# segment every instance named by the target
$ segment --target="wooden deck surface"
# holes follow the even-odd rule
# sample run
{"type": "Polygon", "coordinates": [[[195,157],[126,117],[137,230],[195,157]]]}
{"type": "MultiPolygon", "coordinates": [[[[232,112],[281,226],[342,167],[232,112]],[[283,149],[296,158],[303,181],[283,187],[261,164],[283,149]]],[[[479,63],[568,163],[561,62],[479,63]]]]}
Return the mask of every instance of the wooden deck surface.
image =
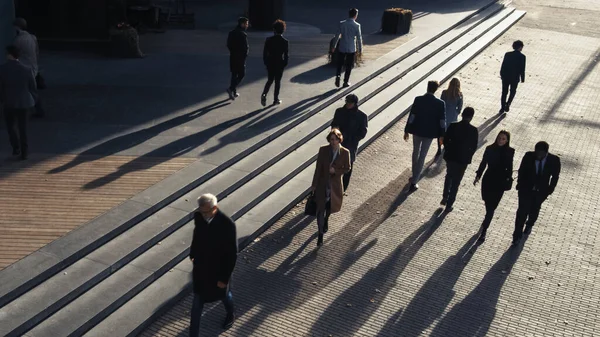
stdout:
{"type": "Polygon", "coordinates": [[[7,160],[0,163],[0,270],[24,257],[100,215],[193,162],[195,158],[151,158],[143,159],[127,156],[89,157],[75,159],[75,155],[62,155],[49,157],[33,156],[25,162],[7,160]],[[134,159],[137,167],[127,166],[128,172],[124,174],[118,174],[116,178],[102,179],[112,173],[117,172],[122,165],[129,163],[134,159]],[[54,173],[50,171],[69,163],[79,164],[63,171],[54,173]]]}

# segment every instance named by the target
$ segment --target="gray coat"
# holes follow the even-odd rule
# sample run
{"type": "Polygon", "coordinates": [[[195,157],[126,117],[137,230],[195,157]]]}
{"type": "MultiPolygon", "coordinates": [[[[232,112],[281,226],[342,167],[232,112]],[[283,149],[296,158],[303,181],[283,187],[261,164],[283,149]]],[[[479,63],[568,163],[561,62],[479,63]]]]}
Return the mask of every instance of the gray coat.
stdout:
{"type": "Polygon", "coordinates": [[[31,69],[17,61],[13,60],[9,60],[4,64],[0,66],[0,102],[5,108],[14,109],[28,109],[34,107],[37,97],[37,90],[35,80],[32,74],[31,69]]]}
{"type": "Polygon", "coordinates": [[[339,51],[342,53],[362,53],[362,40],[361,25],[351,18],[340,22],[339,27],[334,38],[333,47],[337,45],[339,39],[339,51]]]}

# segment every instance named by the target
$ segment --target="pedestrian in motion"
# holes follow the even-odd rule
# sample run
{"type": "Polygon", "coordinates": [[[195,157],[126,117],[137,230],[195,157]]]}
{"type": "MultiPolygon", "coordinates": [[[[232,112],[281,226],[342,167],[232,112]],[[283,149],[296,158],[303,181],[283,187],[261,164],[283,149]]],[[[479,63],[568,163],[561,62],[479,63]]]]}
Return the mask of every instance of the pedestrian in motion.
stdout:
{"type": "Polygon", "coordinates": [[[311,189],[314,195],[317,206],[318,239],[317,246],[322,246],[323,242],[323,236],[328,230],[328,222],[330,214],[338,212],[341,210],[343,199],[343,187],[342,176],[351,170],[350,157],[350,152],[340,144],[344,141],[342,133],[337,129],[332,129],[327,136],[328,145],[321,147],[319,150],[311,189]]]}
{"type": "Polygon", "coordinates": [[[204,304],[221,300],[225,307],[227,314],[223,326],[224,330],[230,328],[235,321],[234,305],[230,288],[231,277],[237,258],[238,249],[235,223],[218,209],[216,196],[209,194],[204,194],[198,198],[198,208],[194,215],[195,227],[189,256],[193,264],[193,284],[194,296],[191,314],[190,336],[199,337],[200,323],[204,304]]]}
{"type": "MultiPolygon", "coordinates": [[[[19,50],[19,62],[27,67],[31,70],[34,80],[39,74],[39,68],[38,64],[39,58],[39,47],[37,38],[32,34],[27,31],[27,21],[22,18],[16,18],[13,24],[16,31],[16,35],[14,41],[14,46],[19,50]]],[[[40,118],[45,116],[45,112],[39,95],[37,95],[33,117],[37,117],[40,118]]],[[[36,86],[37,88],[37,81],[36,86]]]]}
{"type": "Polygon", "coordinates": [[[227,46],[230,52],[230,61],[231,81],[230,86],[227,91],[231,100],[235,100],[239,95],[237,92],[237,88],[245,76],[246,70],[246,61],[249,51],[249,45],[247,39],[247,35],[246,31],[249,25],[249,20],[243,16],[238,19],[238,26],[228,34],[227,46]]]}
{"type": "Polygon", "coordinates": [[[426,157],[432,142],[436,137],[440,143],[442,143],[446,127],[445,122],[445,103],[434,96],[439,86],[438,81],[428,81],[427,94],[415,98],[406,124],[404,138],[405,142],[409,140],[409,134],[413,135],[412,174],[410,191],[413,192],[419,188],[418,183],[420,180],[426,157]]]}
{"type": "Polygon", "coordinates": [[[34,108],[37,96],[37,90],[33,73],[29,67],[20,63],[19,58],[19,50],[13,45],[6,47],[7,57],[7,62],[0,67],[0,105],[3,107],[5,119],[13,156],[21,156],[22,161],[28,158],[27,127],[28,112],[34,108]],[[18,127],[18,134],[15,128],[15,123],[18,127]]]}
{"type": "Polygon", "coordinates": [[[560,157],[549,153],[549,143],[542,141],[535,144],[535,152],[527,152],[524,156],[520,165],[517,186],[519,202],[515,223],[515,230],[513,234],[513,245],[518,244],[524,234],[529,235],[539,215],[541,206],[548,196],[552,195],[558,183],[561,167],[560,157]],[[523,225],[525,225],[525,229],[523,231],[523,225]]]}
{"type": "MultiPolygon", "coordinates": [[[[442,91],[441,98],[444,101],[446,109],[446,130],[451,123],[458,121],[458,117],[463,107],[463,95],[461,91],[461,86],[460,82],[458,78],[453,78],[450,82],[447,89],[442,91]]],[[[441,155],[442,147],[438,141],[438,149],[436,154],[436,158],[441,155]]]]}
{"type": "Polygon", "coordinates": [[[355,161],[359,142],[367,135],[368,121],[367,115],[358,108],[359,99],[355,94],[351,94],[346,97],[344,106],[336,110],[331,124],[331,128],[339,129],[343,136],[342,146],[350,151],[351,161],[351,167],[349,171],[343,175],[343,184],[344,192],[347,190],[355,161]]]}
{"type": "Polygon", "coordinates": [[[362,52],[362,40],[361,25],[356,22],[358,15],[358,9],[354,8],[349,10],[349,17],[347,20],[341,21],[333,41],[331,53],[334,53],[339,40],[339,52],[337,56],[338,61],[337,66],[335,84],[336,87],[340,87],[340,80],[342,67],[345,67],[345,74],[343,87],[348,87],[351,85],[349,81],[352,69],[353,68],[357,51],[360,55],[362,52]]]}
{"type": "Polygon", "coordinates": [[[444,138],[445,150],[444,156],[447,166],[447,171],[445,179],[441,204],[446,206],[446,212],[451,212],[456,198],[459,187],[467,167],[472,162],[472,158],[477,148],[479,135],[477,128],[470,124],[476,111],[471,107],[466,107],[462,114],[462,120],[451,124],[448,128],[444,138]]]}
{"type": "Polygon", "coordinates": [[[517,87],[519,82],[524,83],[525,79],[526,56],[522,52],[524,45],[522,41],[518,40],[512,44],[513,50],[512,52],[507,52],[504,57],[500,73],[502,81],[502,92],[500,113],[510,111],[510,106],[516,94],[517,87]],[[510,90],[510,95],[507,101],[507,95],[510,90]]]}
{"type": "Polygon", "coordinates": [[[510,132],[503,130],[498,133],[495,143],[486,147],[482,160],[476,173],[476,177],[473,183],[475,185],[478,183],[483,175],[481,190],[482,199],[485,203],[486,212],[485,217],[481,225],[480,234],[478,238],[479,245],[485,241],[487,232],[493,218],[495,211],[499,204],[503,196],[504,192],[512,188],[512,182],[513,162],[515,150],[510,147],[510,132]]]}
{"type": "Polygon", "coordinates": [[[278,105],[282,103],[279,97],[282,75],[283,76],[284,69],[288,64],[289,55],[288,57],[289,45],[288,40],[282,36],[286,28],[286,23],[281,20],[276,20],[273,25],[274,36],[267,38],[265,42],[263,54],[263,60],[268,72],[268,80],[264,88],[261,98],[261,103],[263,107],[267,105],[267,95],[273,82],[275,82],[274,95],[274,105],[278,105]]]}

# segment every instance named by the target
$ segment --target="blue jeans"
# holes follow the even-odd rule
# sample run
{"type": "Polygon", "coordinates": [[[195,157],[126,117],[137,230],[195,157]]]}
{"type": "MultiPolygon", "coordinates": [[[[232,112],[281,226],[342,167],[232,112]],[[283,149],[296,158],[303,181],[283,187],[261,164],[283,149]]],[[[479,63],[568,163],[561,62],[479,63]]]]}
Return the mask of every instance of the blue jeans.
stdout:
{"type": "MultiPolygon", "coordinates": [[[[190,330],[189,337],[198,337],[200,330],[200,323],[204,305],[204,301],[201,294],[194,293],[193,306],[192,304],[190,330]]],[[[231,291],[228,291],[226,297],[222,301],[225,307],[228,316],[233,315],[234,311],[234,306],[231,291]]]]}

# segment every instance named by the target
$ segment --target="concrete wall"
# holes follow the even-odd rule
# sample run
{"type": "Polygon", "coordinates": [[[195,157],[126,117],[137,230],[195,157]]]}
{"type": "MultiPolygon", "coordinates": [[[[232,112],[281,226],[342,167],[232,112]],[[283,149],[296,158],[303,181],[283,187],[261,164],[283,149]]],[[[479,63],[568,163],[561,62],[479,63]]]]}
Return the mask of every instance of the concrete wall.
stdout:
{"type": "Polygon", "coordinates": [[[2,62],[5,58],[5,54],[4,49],[6,45],[10,44],[14,37],[15,33],[14,29],[12,25],[14,18],[15,13],[14,8],[14,0],[0,0],[0,59],[2,62]]]}

